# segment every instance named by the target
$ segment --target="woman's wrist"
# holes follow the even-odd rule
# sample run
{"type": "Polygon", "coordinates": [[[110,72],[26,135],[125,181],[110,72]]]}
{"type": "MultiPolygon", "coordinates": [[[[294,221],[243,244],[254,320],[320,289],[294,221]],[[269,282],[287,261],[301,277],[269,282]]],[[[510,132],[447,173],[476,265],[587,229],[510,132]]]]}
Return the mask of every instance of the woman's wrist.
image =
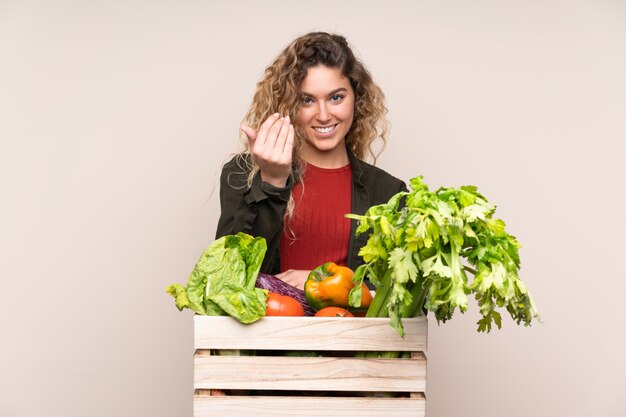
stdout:
{"type": "Polygon", "coordinates": [[[268,175],[261,172],[261,179],[262,181],[271,185],[278,188],[285,188],[287,184],[288,178],[288,176],[284,177],[273,177],[268,175]]]}

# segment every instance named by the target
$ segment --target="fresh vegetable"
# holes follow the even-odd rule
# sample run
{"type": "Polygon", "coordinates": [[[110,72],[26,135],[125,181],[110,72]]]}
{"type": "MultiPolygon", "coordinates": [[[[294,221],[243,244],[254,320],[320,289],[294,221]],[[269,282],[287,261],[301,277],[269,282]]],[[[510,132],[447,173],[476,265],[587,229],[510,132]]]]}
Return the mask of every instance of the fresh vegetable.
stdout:
{"type": "MultiPolygon", "coordinates": [[[[478,332],[490,331],[493,324],[501,328],[501,315],[495,308],[504,307],[518,324],[530,325],[533,319],[539,319],[537,310],[528,290],[519,277],[520,261],[518,251],[520,246],[516,238],[505,231],[505,222],[492,217],[496,209],[472,186],[464,186],[459,189],[443,187],[432,193],[419,176],[410,181],[412,191],[398,193],[386,203],[369,208],[365,215],[350,214],[346,217],[359,220],[357,235],[372,230],[366,245],[359,252],[366,263],[355,270],[354,281],[358,284],[367,276],[377,288],[375,297],[367,313],[367,317],[390,317],[392,326],[403,336],[402,318],[420,315],[423,309],[431,311],[439,322],[450,320],[457,309],[465,313],[469,294],[474,294],[483,317],[478,321],[478,332]],[[468,278],[468,274],[474,275],[472,282],[468,278]]],[[[360,290],[357,284],[353,293],[360,290]]]]}
{"type": "Polygon", "coordinates": [[[302,306],[306,316],[313,316],[314,312],[307,303],[304,291],[297,288],[272,275],[259,273],[255,285],[260,288],[282,295],[286,295],[295,298],[302,306]]]}
{"type": "Polygon", "coordinates": [[[332,262],[328,262],[317,267],[311,271],[305,283],[305,293],[308,304],[316,311],[329,306],[335,306],[347,308],[350,306],[367,308],[372,301],[372,297],[366,285],[361,282],[359,286],[362,287],[362,291],[356,292],[357,296],[353,296],[349,301],[349,296],[350,292],[355,285],[352,279],[354,274],[349,267],[339,266],[332,262]]]}
{"type": "Polygon", "coordinates": [[[186,288],[179,284],[171,284],[166,291],[176,299],[176,306],[180,311],[187,307],[199,314],[208,315],[229,315],[239,320],[243,323],[251,323],[264,316],[266,308],[266,291],[255,287],[255,282],[266,251],[266,240],[260,237],[255,237],[242,233],[225,236],[215,241],[208,246],[193,269],[188,280],[186,288]]]}
{"type": "Polygon", "coordinates": [[[352,313],[346,309],[339,307],[332,306],[326,307],[321,309],[315,313],[315,317],[355,317],[352,313]]]}
{"type": "Polygon", "coordinates": [[[304,310],[302,306],[295,298],[288,296],[284,296],[273,292],[269,292],[267,302],[266,316],[304,316],[304,310]]]}

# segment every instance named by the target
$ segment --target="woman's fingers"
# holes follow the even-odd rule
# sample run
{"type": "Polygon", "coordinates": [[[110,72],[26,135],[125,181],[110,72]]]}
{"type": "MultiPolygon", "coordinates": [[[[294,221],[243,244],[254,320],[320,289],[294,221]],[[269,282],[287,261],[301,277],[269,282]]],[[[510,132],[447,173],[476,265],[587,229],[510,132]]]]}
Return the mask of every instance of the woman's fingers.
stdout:
{"type": "MultiPolygon", "coordinates": [[[[276,119],[276,114],[269,117],[263,124],[256,134],[256,141],[255,139],[253,154],[259,158],[266,160],[278,160],[283,161],[286,155],[291,155],[291,150],[293,147],[293,140],[294,136],[293,129],[288,116],[276,119]]],[[[244,131],[249,138],[252,136],[244,131]]]]}
{"type": "MultiPolygon", "coordinates": [[[[282,160],[283,158],[283,151],[288,135],[290,123],[289,117],[288,116],[280,120],[281,122],[274,141],[273,142],[273,152],[275,153],[276,157],[282,160]]],[[[268,146],[270,146],[269,138],[268,140],[268,146]]],[[[276,123],[275,126],[279,124],[280,123],[276,123]]]]}
{"type": "Polygon", "coordinates": [[[290,122],[289,117],[280,118],[277,113],[271,116],[262,124],[257,132],[248,126],[242,124],[241,129],[248,137],[250,153],[256,164],[258,164],[263,181],[279,187],[284,187],[290,174],[292,161],[292,152],[294,137],[294,129],[290,122]]]}
{"type": "Polygon", "coordinates": [[[285,144],[287,140],[291,124],[290,120],[288,115],[284,120],[279,136],[277,143],[278,150],[282,153],[285,144]]]}
{"type": "Polygon", "coordinates": [[[299,289],[304,290],[304,285],[311,271],[309,270],[295,270],[292,269],[285,271],[276,275],[279,279],[299,289]]]}
{"type": "Polygon", "coordinates": [[[270,128],[267,133],[264,144],[264,148],[267,156],[275,154],[275,149],[279,140],[279,136],[284,124],[284,118],[280,118],[274,122],[274,123],[270,128]]]}
{"type": "Polygon", "coordinates": [[[261,126],[257,134],[258,143],[263,144],[266,142],[269,130],[272,128],[275,123],[279,118],[279,114],[275,113],[266,119],[266,120],[261,126]]]}
{"type": "Polygon", "coordinates": [[[288,129],[287,136],[283,147],[282,152],[284,158],[288,158],[290,162],[291,161],[295,132],[294,128],[292,124],[289,124],[288,129]]]}

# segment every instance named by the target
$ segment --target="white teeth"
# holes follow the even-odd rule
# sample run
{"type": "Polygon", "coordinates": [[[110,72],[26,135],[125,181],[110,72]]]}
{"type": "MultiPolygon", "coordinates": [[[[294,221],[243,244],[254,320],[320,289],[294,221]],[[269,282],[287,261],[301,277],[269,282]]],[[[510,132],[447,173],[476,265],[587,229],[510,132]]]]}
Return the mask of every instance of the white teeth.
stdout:
{"type": "Polygon", "coordinates": [[[314,127],[315,130],[321,133],[328,133],[332,131],[335,127],[335,125],[327,127],[314,127]]]}

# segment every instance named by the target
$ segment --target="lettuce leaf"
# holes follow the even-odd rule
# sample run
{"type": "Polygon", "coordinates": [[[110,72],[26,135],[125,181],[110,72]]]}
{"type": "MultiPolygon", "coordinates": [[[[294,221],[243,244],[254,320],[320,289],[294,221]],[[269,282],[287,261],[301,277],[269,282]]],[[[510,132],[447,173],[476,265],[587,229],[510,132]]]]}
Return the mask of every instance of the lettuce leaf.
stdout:
{"type": "Polygon", "coordinates": [[[236,235],[228,235],[216,240],[206,248],[190,274],[186,287],[179,284],[173,284],[167,287],[166,291],[175,298],[176,307],[180,310],[189,308],[199,314],[206,315],[230,315],[244,323],[252,323],[265,315],[266,305],[266,292],[255,288],[255,283],[267,248],[265,239],[258,237],[253,237],[243,232],[236,235]]]}

